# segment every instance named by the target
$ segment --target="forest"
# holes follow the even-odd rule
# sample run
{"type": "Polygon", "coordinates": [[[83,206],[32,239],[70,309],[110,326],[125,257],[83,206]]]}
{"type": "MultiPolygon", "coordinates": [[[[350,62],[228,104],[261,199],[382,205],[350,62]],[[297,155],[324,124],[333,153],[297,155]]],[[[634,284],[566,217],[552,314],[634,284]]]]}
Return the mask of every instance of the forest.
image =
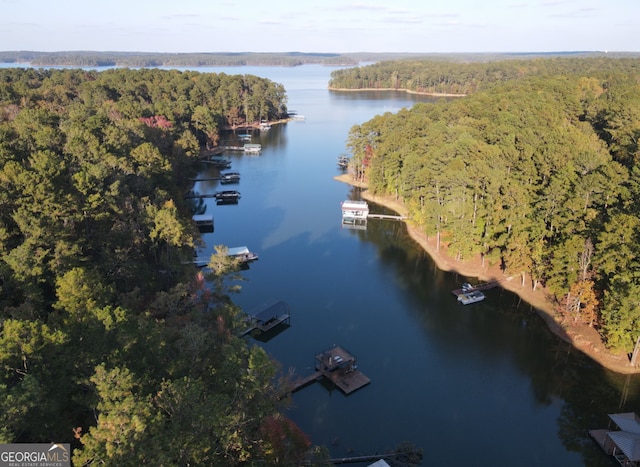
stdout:
{"type": "Polygon", "coordinates": [[[619,53],[617,59],[612,59],[610,54],[584,54],[577,53],[542,57],[534,54],[528,55],[524,54],[511,56],[505,55],[494,56],[481,54],[476,56],[464,57],[464,61],[423,59],[414,59],[381,61],[365,66],[334,70],[329,84],[330,89],[389,89],[438,95],[439,94],[468,95],[486,89],[496,83],[520,79],[526,77],[577,74],[588,76],[595,73],[602,73],[608,70],[619,72],[636,73],[640,72],[639,54],[619,53]]]}
{"type": "Polygon", "coordinates": [[[640,197],[640,60],[628,58],[559,58],[468,64],[421,62],[392,62],[333,72],[331,87],[401,88],[440,93],[461,93],[467,96],[430,104],[419,104],[394,114],[380,115],[350,130],[348,145],[352,154],[349,170],[353,177],[367,182],[371,192],[394,196],[408,207],[413,222],[458,261],[477,257],[501,268],[505,275],[518,277],[523,287],[544,287],[563,320],[586,323],[596,328],[609,348],[630,353],[640,335],[640,210],[637,201],[640,197]]]}
{"type": "Polygon", "coordinates": [[[287,402],[280,400],[283,388],[278,365],[259,347],[238,336],[246,327],[245,315],[230,299],[239,289],[239,264],[225,255],[213,255],[208,272],[198,272],[191,263],[200,236],[192,221],[193,207],[185,197],[198,166],[201,147],[214,143],[224,125],[286,117],[286,93],[281,85],[258,77],[145,69],[119,69],[100,72],[71,69],[0,69],[0,344],[0,443],[27,442],[72,442],[74,465],[294,465],[313,448],[304,434],[283,414],[287,402]]]}

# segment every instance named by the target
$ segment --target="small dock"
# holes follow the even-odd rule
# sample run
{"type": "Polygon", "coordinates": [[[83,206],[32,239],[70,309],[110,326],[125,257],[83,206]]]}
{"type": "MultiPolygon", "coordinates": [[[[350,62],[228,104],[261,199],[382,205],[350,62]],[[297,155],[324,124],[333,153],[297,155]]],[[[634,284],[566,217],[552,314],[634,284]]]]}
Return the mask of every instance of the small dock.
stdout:
{"type": "Polygon", "coordinates": [[[334,347],[315,356],[315,365],[316,371],[310,375],[295,381],[290,388],[289,393],[293,393],[315,381],[325,378],[347,395],[365,386],[371,382],[369,378],[357,369],[356,360],[349,352],[340,347],[334,347]]]}
{"type": "Polygon", "coordinates": [[[283,301],[278,301],[251,314],[249,318],[249,327],[240,336],[244,336],[256,331],[267,332],[280,324],[290,324],[290,306],[283,301]]]}
{"type": "Polygon", "coordinates": [[[605,429],[596,429],[592,430],[587,431],[591,437],[600,447],[607,455],[613,455],[613,451],[614,445],[608,437],[609,430],[605,429]]]}
{"type": "Polygon", "coordinates": [[[201,214],[197,215],[192,215],[192,219],[200,231],[210,232],[214,232],[214,220],[213,215],[201,214]]]}

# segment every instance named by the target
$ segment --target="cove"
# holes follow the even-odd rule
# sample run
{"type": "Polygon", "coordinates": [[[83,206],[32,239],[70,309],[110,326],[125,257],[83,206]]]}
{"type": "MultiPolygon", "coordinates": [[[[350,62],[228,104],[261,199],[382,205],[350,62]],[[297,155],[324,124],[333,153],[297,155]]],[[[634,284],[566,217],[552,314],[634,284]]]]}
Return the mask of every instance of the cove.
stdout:
{"type": "MultiPolygon", "coordinates": [[[[359,189],[336,181],[336,157],[345,152],[349,128],[385,112],[396,112],[417,102],[433,102],[434,98],[397,92],[333,92],[326,89],[331,68],[313,65],[290,68],[251,67],[197,69],[201,71],[254,74],[283,83],[287,91],[289,109],[305,116],[304,121],[294,121],[254,134],[252,141],[263,148],[259,155],[231,154],[231,170],[241,172],[241,182],[233,187],[243,194],[237,205],[219,205],[207,200],[207,212],[215,217],[215,232],[204,234],[199,257],[212,253],[214,245],[247,246],[261,257],[244,272],[243,290],[232,299],[247,312],[275,300],[284,300],[291,308],[291,325],[269,340],[251,342],[261,346],[281,364],[283,372],[301,376],[312,373],[316,354],[339,345],[357,358],[358,367],[372,382],[347,396],[327,383],[316,382],[293,394],[288,414],[316,444],[327,445],[333,457],[364,455],[394,448],[407,441],[424,451],[423,465],[571,465],[612,465],[587,434],[588,429],[607,426],[607,413],[639,410],[639,377],[609,372],[555,336],[532,308],[512,293],[501,289],[488,290],[484,302],[462,307],[450,293],[469,278],[441,270],[409,235],[403,222],[369,219],[366,230],[343,228],[339,203],[346,199],[360,200],[359,189]]],[[[221,190],[216,181],[202,181],[193,188],[203,193],[221,190]]],[[[382,206],[370,203],[371,212],[394,214],[382,206]]],[[[202,179],[214,169],[203,168],[202,179]]]]}

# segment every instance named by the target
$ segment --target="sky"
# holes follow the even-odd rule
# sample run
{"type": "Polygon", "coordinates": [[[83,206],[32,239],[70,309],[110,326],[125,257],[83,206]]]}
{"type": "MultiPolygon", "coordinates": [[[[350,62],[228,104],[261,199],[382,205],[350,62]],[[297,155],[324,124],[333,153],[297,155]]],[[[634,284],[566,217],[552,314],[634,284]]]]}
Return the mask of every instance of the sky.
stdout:
{"type": "Polygon", "coordinates": [[[427,53],[599,51],[640,52],[640,0],[277,0],[108,0],[0,0],[0,51],[68,51],[72,50],[188,53],[199,52],[303,52],[311,53],[392,52],[427,53]]]}

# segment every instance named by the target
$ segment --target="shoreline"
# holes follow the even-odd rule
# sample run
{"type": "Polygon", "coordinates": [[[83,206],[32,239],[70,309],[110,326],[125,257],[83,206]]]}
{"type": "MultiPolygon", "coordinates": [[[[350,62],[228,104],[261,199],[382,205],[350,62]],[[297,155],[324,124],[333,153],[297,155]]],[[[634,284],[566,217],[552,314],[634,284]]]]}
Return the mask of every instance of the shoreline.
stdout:
{"type": "MultiPolygon", "coordinates": [[[[440,270],[453,272],[470,277],[475,277],[482,281],[499,280],[500,285],[503,289],[511,291],[534,308],[536,312],[545,322],[551,332],[608,370],[623,374],[639,374],[640,369],[631,366],[629,358],[626,354],[614,354],[605,347],[598,332],[593,328],[581,323],[569,323],[562,321],[560,317],[554,310],[554,303],[547,295],[542,287],[535,291],[529,287],[521,285],[519,276],[506,276],[496,266],[483,265],[479,260],[469,261],[457,261],[448,255],[446,248],[441,248],[439,252],[435,246],[435,239],[428,237],[409,221],[404,221],[409,234],[425,251],[429,255],[440,270]]],[[[367,185],[353,180],[350,175],[344,174],[334,177],[335,180],[363,189],[361,195],[363,199],[382,205],[397,212],[405,217],[408,213],[402,203],[388,196],[380,196],[369,193],[367,185]]]]}
{"type": "Polygon", "coordinates": [[[355,89],[349,88],[339,88],[327,87],[331,91],[342,91],[346,92],[369,91],[398,91],[405,92],[409,94],[423,95],[427,96],[438,97],[466,97],[467,94],[444,93],[440,93],[420,92],[411,90],[404,88],[359,88],[355,89]]]}
{"type": "Polygon", "coordinates": [[[235,125],[224,125],[222,128],[223,131],[248,130],[249,129],[255,130],[260,129],[261,125],[265,123],[269,125],[274,125],[286,123],[293,119],[289,117],[277,120],[265,122],[259,122],[247,123],[235,125]]]}

